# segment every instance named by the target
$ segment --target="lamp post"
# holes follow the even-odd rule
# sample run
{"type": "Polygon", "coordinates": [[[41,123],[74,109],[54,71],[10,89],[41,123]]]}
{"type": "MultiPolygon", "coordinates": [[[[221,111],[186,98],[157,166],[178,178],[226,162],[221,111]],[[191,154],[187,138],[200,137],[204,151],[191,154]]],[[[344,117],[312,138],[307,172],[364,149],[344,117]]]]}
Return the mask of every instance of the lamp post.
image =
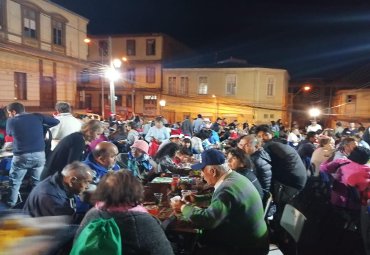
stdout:
{"type": "Polygon", "coordinates": [[[122,62],[118,59],[111,60],[110,67],[106,69],[105,76],[109,79],[110,83],[110,104],[111,112],[112,114],[116,114],[115,99],[115,86],[114,82],[118,80],[120,78],[120,74],[117,69],[119,69],[121,66],[122,62]]]}
{"type": "Polygon", "coordinates": [[[159,101],[160,109],[160,114],[162,117],[162,109],[165,105],[166,107],[166,101],[162,99],[162,100],[159,101]]]}
{"type": "Polygon", "coordinates": [[[293,111],[294,98],[303,91],[304,92],[308,92],[312,89],[312,85],[310,84],[304,84],[304,85],[300,87],[298,91],[293,94],[290,98],[290,103],[289,120],[289,127],[291,127],[292,119],[292,109],[293,111]]]}

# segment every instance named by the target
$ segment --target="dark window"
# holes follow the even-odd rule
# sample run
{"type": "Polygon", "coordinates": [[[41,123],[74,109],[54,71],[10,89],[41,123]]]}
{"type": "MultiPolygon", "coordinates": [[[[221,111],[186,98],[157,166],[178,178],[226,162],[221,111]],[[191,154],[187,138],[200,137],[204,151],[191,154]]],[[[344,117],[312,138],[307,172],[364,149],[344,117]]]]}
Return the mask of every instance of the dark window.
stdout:
{"type": "Polygon", "coordinates": [[[144,108],[156,108],[157,106],[157,96],[155,95],[147,95],[145,96],[144,97],[144,108]]]}
{"type": "Polygon", "coordinates": [[[27,100],[27,77],[26,73],[16,72],[14,74],[14,80],[15,98],[17,100],[27,100]]]}
{"type": "Polygon", "coordinates": [[[155,67],[147,67],[146,70],[146,82],[149,83],[155,83],[155,67]]]}
{"type": "Polygon", "coordinates": [[[156,43],[155,39],[147,39],[146,42],[146,55],[148,56],[157,54],[156,53],[156,43]]]}
{"type": "Polygon", "coordinates": [[[136,54],[136,41],[134,40],[127,40],[126,43],[126,52],[127,56],[135,56],[136,54]]]}
{"type": "Polygon", "coordinates": [[[98,42],[99,48],[99,56],[104,56],[104,57],[108,56],[109,48],[109,44],[107,40],[101,40],[98,42]]]}
{"type": "Polygon", "coordinates": [[[34,38],[36,39],[37,37],[37,14],[35,10],[25,7],[24,6],[23,13],[23,35],[27,37],[34,38]]]}
{"type": "Polygon", "coordinates": [[[188,77],[181,77],[180,80],[179,96],[180,95],[188,95],[188,89],[189,81],[188,77]]]}
{"type": "Polygon", "coordinates": [[[52,22],[53,28],[53,43],[60,46],[64,45],[64,27],[65,27],[63,22],[53,20],[55,21],[52,22]]]}
{"type": "Polygon", "coordinates": [[[355,103],[356,99],[356,95],[347,95],[346,98],[346,103],[355,103]]]}
{"type": "Polygon", "coordinates": [[[132,96],[131,95],[127,95],[126,98],[126,107],[132,107],[132,96]]]}
{"type": "Polygon", "coordinates": [[[127,82],[133,83],[133,81],[134,83],[136,79],[135,68],[128,68],[127,71],[126,76],[127,82]]]}
{"type": "Polygon", "coordinates": [[[168,94],[171,95],[176,95],[176,77],[168,77],[168,94]]]}

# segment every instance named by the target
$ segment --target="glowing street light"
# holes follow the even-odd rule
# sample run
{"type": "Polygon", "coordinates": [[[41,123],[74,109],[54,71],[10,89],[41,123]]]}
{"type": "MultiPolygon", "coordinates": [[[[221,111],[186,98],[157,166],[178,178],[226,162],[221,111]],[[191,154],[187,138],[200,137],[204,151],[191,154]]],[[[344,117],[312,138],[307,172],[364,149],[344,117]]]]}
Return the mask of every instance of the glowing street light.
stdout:
{"type": "Polygon", "coordinates": [[[308,91],[310,91],[312,87],[310,86],[312,85],[307,84],[303,86],[303,90],[307,92],[308,91]]]}
{"type": "Polygon", "coordinates": [[[111,63],[110,67],[106,70],[105,75],[110,81],[110,105],[112,114],[116,114],[115,99],[115,87],[114,82],[118,80],[120,78],[120,74],[118,70],[121,66],[122,62],[118,59],[115,59],[111,61],[111,63]]]}
{"type": "Polygon", "coordinates": [[[316,117],[317,117],[321,114],[321,110],[317,108],[310,108],[308,112],[310,116],[314,118],[314,121],[316,121],[316,117]]]}

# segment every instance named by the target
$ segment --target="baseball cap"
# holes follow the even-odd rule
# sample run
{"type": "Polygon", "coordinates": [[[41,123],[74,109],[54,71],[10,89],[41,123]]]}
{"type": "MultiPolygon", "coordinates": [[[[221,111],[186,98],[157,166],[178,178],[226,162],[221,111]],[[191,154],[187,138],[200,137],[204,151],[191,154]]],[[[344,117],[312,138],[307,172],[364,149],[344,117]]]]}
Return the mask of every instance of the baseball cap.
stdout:
{"type": "Polygon", "coordinates": [[[191,166],[192,169],[196,170],[203,169],[205,166],[210,165],[221,165],[225,163],[225,157],[223,153],[222,152],[215,149],[210,149],[202,152],[201,157],[201,163],[198,163],[191,166]]]}

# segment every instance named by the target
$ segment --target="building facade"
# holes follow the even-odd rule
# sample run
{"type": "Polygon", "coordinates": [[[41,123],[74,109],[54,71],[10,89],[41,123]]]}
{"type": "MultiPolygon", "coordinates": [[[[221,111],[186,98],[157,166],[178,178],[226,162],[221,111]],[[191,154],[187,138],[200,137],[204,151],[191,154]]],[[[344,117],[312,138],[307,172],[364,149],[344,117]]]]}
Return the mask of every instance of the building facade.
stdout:
{"type": "Polygon", "coordinates": [[[273,120],[281,119],[288,123],[287,102],[289,75],[286,70],[279,69],[239,67],[237,68],[215,68],[176,68],[163,70],[163,92],[161,96],[161,100],[165,100],[167,104],[159,109],[163,115],[171,121],[182,121],[187,114],[193,118],[195,118],[199,112],[203,117],[207,117],[214,121],[218,117],[225,117],[229,122],[236,119],[240,122],[246,122],[256,124],[269,123],[273,120]]]}
{"type": "Polygon", "coordinates": [[[87,54],[87,46],[83,41],[86,36],[88,20],[49,1],[41,0],[0,0],[0,105],[5,105],[16,100],[36,110],[53,110],[56,101],[63,100],[75,105],[76,99],[77,76],[86,64],[87,54]]]}
{"type": "Polygon", "coordinates": [[[158,114],[158,99],[162,90],[162,73],[163,65],[173,61],[177,58],[190,53],[190,50],[184,45],[169,36],[162,34],[136,34],[134,35],[94,36],[89,37],[89,52],[88,56],[89,66],[81,74],[81,79],[78,87],[79,101],[80,108],[85,108],[97,113],[102,113],[106,119],[110,112],[110,91],[109,81],[104,75],[105,70],[109,67],[112,60],[119,59],[123,62],[119,69],[120,77],[114,84],[116,112],[124,118],[130,118],[133,112],[140,115],[152,117],[158,114]]]}
{"type": "MultiPolygon", "coordinates": [[[[370,89],[349,89],[345,90],[341,90],[337,91],[334,97],[332,106],[332,110],[331,115],[333,116],[332,121],[340,121],[344,123],[344,124],[349,122],[362,123],[366,127],[370,125],[370,89]]],[[[332,123],[332,126],[335,126],[335,123],[332,123]]]]}

